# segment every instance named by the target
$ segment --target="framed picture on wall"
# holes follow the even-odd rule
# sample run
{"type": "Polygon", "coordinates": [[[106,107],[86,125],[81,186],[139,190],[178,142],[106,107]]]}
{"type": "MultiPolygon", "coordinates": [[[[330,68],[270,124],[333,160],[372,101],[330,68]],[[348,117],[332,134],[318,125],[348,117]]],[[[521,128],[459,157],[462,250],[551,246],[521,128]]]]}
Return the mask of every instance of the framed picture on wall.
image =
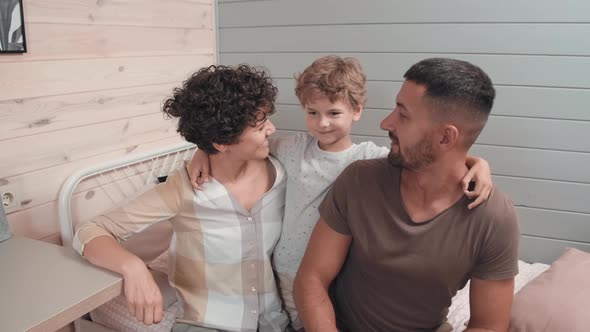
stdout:
{"type": "Polygon", "coordinates": [[[0,53],[24,53],[27,51],[26,44],[24,20],[22,0],[0,0],[0,53]]]}

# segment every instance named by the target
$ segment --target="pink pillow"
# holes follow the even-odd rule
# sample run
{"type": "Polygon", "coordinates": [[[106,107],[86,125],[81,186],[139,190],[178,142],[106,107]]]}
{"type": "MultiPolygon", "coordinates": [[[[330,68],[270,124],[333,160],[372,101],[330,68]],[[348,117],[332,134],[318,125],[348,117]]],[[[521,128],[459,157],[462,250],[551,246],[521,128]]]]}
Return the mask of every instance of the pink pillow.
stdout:
{"type": "Polygon", "coordinates": [[[515,296],[509,330],[511,332],[544,332],[565,331],[569,332],[590,331],[590,254],[573,248],[567,248],[564,254],[553,263],[549,269],[538,276],[520,290],[515,296]]]}

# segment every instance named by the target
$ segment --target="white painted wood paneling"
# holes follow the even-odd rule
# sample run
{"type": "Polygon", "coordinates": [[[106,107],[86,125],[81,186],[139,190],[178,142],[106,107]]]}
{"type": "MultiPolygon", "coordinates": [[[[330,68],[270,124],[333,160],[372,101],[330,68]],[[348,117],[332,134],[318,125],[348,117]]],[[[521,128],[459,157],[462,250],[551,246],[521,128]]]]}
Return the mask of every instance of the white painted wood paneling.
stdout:
{"type": "Polygon", "coordinates": [[[562,255],[564,248],[569,247],[576,248],[583,251],[590,252],[590,245],[586,242],[575,242],[556,239],[548,239],[540,237],[522,236],[520,242],[520,259],[529,262],[539,262],[549,264],[562,255]]]}
{"type": "MultiPolygon", "coordinates": [[[[520,206],[542,208],[568,212],[590,213],[590,206],[587,198],[590,197],[590,184],[534,179],[499,175],[493,177],[495,184],[510,196],[514,203],[520,206]]],[[[551,237],[551,233],[544,236],[551,237]]]]}
{"type": "Polygon", "coordinates": [[[570,152],[566,151],[526,148],[505,147],[501,146],[475,144],[471,150],[472,154],[481,156],[488,160],[493,168],[493,173],[497,175],[507,175],[519,177],[530,178],[545,179],[559,181],[576,182],[590,184],[590,173],[582,165],[590,165],[590,153],[570,152]]]}
{"type": "Polygon", "coordinates": [[[519,207],[518,211],[521,222],[521,232],[526,235],[533,236],[550,236],[559,239],[568,239],[580,242],[587,242],[590,237],[590,229],[588,226],[588,221],[590,214],[585,214],[569,212],[556,211],[543,209],[523,207],[519,207]]]}
{"type": "Polygon", "coordinates": [[[427,23],[423,24],[375,24],[341,25],[291,26],[240,28],[219,28],[221,53],[246,52],[353,52],[362,50],[362,52],[392,52],[446,54],[467,53],[552,55],[583,56],[590,53],[590,41],[586,38],[590,33],[590,24],[561,24],[507,23],[503,24],[489,23],[474,24],[466,23],[440,24],[427,23]]]}
{"type": "Polygon", "coordinates": [[[554,1],[550,0],[535,1],[534,4],[529,1],[502,0],[490,2],[472,1],[467,0],[433,1],[374,0],[355,1],[327,0],[317,1],[313,0],[281,1],[277,0],[252,2],[220,0],[220,19],[219,24],[221,28],[232,27],[270,26],[297,25],[355,24],[372,23],[376,24],[397,23],[431,23],[435,22],[446,23],[452,22],[473,23],[502,22],[526,22],[533,23],[542,22],[587,23],[590,10],[590,2],[575,0],[554,1]]]}

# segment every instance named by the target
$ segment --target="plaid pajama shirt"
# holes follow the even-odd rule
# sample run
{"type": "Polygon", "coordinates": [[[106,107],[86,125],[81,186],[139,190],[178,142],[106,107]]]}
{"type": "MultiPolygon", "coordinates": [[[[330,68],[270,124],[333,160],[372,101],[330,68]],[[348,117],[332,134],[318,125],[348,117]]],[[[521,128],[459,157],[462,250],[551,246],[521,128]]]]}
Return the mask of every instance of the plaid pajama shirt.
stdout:
{"type": "Polygon", "coordinates": [[[106,235],[123,240],[156,222],[169,219],[174,227],[174,234],[170,247],[169,280],[176,289],[183,304],[184,315],[176,321],[205,327],[230,331],[255,331],[268,332],[283,331],[289,321],[282,308],[271,264],[271,255],[280,235],[285,198],[286,174],[281,164],[274,157],[269,157],[276,173],[275,181],[271,189],[247,212],[215,178],[204,185],[204,190],[196,191],[191,187],[189,179],[184,169],[176,171],[169,176],[166,182],[156,186],[125,205],[110,212],[92,219],[79,228],[74,239],[74,248],[82,254],[86,244],[98,236],[106,235]]]}

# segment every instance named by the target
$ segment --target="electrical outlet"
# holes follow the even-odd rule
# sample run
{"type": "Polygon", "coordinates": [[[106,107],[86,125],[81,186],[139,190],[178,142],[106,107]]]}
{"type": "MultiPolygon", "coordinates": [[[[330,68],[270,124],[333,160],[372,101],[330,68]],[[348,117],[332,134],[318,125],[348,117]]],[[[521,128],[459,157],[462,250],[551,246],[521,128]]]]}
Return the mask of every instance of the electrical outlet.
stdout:
{"type": "Polygon", "coordinates": [[[0,186],[0,197],[6,214],[7,213],[13,212],[17,210],[19,206],[18,202],[18,198],[15,186],[11,185],[7,185],[3,186],[0,186]]]}

